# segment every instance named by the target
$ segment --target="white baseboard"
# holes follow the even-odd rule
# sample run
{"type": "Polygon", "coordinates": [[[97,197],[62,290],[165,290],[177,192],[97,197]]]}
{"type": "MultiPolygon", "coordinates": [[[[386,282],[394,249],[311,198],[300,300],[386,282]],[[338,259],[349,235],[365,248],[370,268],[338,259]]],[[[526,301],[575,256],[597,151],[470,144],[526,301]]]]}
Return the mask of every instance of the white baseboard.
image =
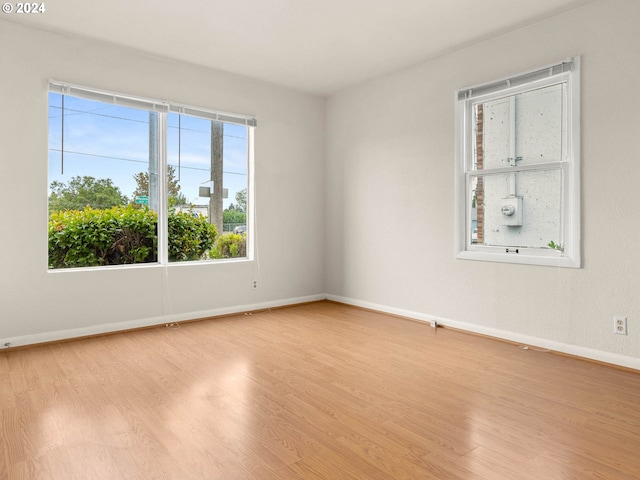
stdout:
{"type": "Polygon", "coordinates": [[[292,305],[314,301],[327,300],[427,322],[434,320],[440,325],[498,338],[525,345],[537,347],[605,363],[633,369],[640,370],[640,359],[632,357],[555,341],[445,318],[341,296],[320,294],[300,297],[200,311],[176,314],[72,329],[68,329],[0,339],[0,351],[7,343],[11,347],[16,347],[110,333],[191,320],[292,305]]]}
{"type": "Polygon", "coordinates": [[[85,327],[52,331],[0,339],[0,350],[6,348],[6,343],[11,347],[16,347],[97,335],[148,327],[218,316],[292,305],[327,299],[325,294],[316,295],[286,299],[207,310],[153,317],[129,321],[111,323],[85,327]]]}
{"type": "Polygon", "coordinates": [[[632,357],[555,341],[516,333],[483,326],[411,311],[335,295],[326,295],[328,300],[369,309],[421,321],[428,322],[435,320],[440,325],[498,338],[528,346],[533,346],[587,359],[637,370],[640,370],[640,358],[632,357]]]}

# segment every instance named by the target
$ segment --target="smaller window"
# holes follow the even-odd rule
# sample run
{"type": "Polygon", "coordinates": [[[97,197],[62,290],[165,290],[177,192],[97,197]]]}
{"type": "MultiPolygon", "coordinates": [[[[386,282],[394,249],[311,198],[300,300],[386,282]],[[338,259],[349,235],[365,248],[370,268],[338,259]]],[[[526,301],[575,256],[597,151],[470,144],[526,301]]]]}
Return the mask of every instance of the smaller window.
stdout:
{"type": "Polygon", "coordinates": [[[579,93],[579,57],[564,62],[503,80],[458,90],[456,98],[456,258],[580,268],[579,93]]]}

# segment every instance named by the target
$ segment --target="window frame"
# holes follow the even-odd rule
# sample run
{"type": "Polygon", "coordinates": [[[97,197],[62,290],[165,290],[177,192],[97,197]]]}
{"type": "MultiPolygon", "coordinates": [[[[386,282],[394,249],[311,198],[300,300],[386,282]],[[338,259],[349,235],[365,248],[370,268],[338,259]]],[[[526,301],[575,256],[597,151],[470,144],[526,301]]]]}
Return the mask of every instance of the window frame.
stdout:
{"type": "Polygon", "coordinates": [[[572,57],[561,62],[513,76],[474,86],[457,89],[455,96],[455,257],[460,259],[577,268],[581,268],[580,183],[580,57],[572,57]],[[563,241],[563,250],[548,248],[479,245],[472,243],[471,188],[472,179],[497,174],[549,170],[560,170],[562,180],[562,205],[560,209],[563,241]],[[475,143],[474,112],[475,105],[491,100],[515,95],[557,84],[566,84],[566,101],[563,105],[566,121],[566,154],[560,161],[521,166],[478,170],[474,168],[475,143]]]}
{"type": "Polygon", "coordinates": [[[49,273],[92,270],[127,268],[148,268],[156,266],[181,266],[199,264],[211,264],[253,261],[255,257],[254,246],[255,237],[254,166],[255,129],[258,121],[255,116],[225,112],[182,104],[166,100],[160,100],[120,93],[49,79],[47,93],[52,93],[149,111],[157,113],[157,162],[158,188],[157,261],[153,262],[98,266],[62,268],[46,268],[49,273]],[[247,205],[246,220],[247,224],[246,241],[246,257],[190,260],[171,262],[168,257],[168,215],[167,168],[168,164],[167,143],[168,118],[169,114],[179,114],[227,123],[246,126],[247,136],[247,205]]]}

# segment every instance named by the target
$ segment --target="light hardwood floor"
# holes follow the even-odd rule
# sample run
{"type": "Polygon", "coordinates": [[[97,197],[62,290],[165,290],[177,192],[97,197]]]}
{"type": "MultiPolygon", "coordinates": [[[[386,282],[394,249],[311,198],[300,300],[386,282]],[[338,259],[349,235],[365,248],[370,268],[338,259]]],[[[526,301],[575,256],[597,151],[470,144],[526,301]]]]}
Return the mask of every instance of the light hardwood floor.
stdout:
{"type": "Polygon", "coordinates": [[[428,325],[328,302],[183,324],[178,328],[157,328],[0,353],[0,479],[249,479],[270,480],[305,479],[418,479],[459,480],[595,479],[628,480],[640,478],[640,374],[534,350],[449,329],[431,329],[428,325]]]}

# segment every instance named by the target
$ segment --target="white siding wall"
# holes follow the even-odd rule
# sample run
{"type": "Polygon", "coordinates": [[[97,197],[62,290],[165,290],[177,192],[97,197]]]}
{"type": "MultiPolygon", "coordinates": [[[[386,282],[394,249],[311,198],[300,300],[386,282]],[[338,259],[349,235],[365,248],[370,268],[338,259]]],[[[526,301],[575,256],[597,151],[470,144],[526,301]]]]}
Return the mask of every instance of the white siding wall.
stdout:
{"type": "MultiPolygon", "coordinates": [[[[562,180],[559,171],[541,171],[518,174],[507,174],[484,177],[484,243],[488,245],[533,247],[544,248],[552,241],[559,245],[564,243],[561,232],[562,180]],[[512,195],[522,198],[522,225],[512,226],[501,212],[502,200],[512,195]]],[[[510,167],[510,158],[520,157],[516,165],[562,161],[563,145],[567,140],[561,135],[566,130],[563,120],[562,87],[556,86],[517,95],[512,103],[509,97],[484,103],[484,169],[510,167]],[[511,115],[514,115],[515,131],[512,139],[511,115]]]]}

